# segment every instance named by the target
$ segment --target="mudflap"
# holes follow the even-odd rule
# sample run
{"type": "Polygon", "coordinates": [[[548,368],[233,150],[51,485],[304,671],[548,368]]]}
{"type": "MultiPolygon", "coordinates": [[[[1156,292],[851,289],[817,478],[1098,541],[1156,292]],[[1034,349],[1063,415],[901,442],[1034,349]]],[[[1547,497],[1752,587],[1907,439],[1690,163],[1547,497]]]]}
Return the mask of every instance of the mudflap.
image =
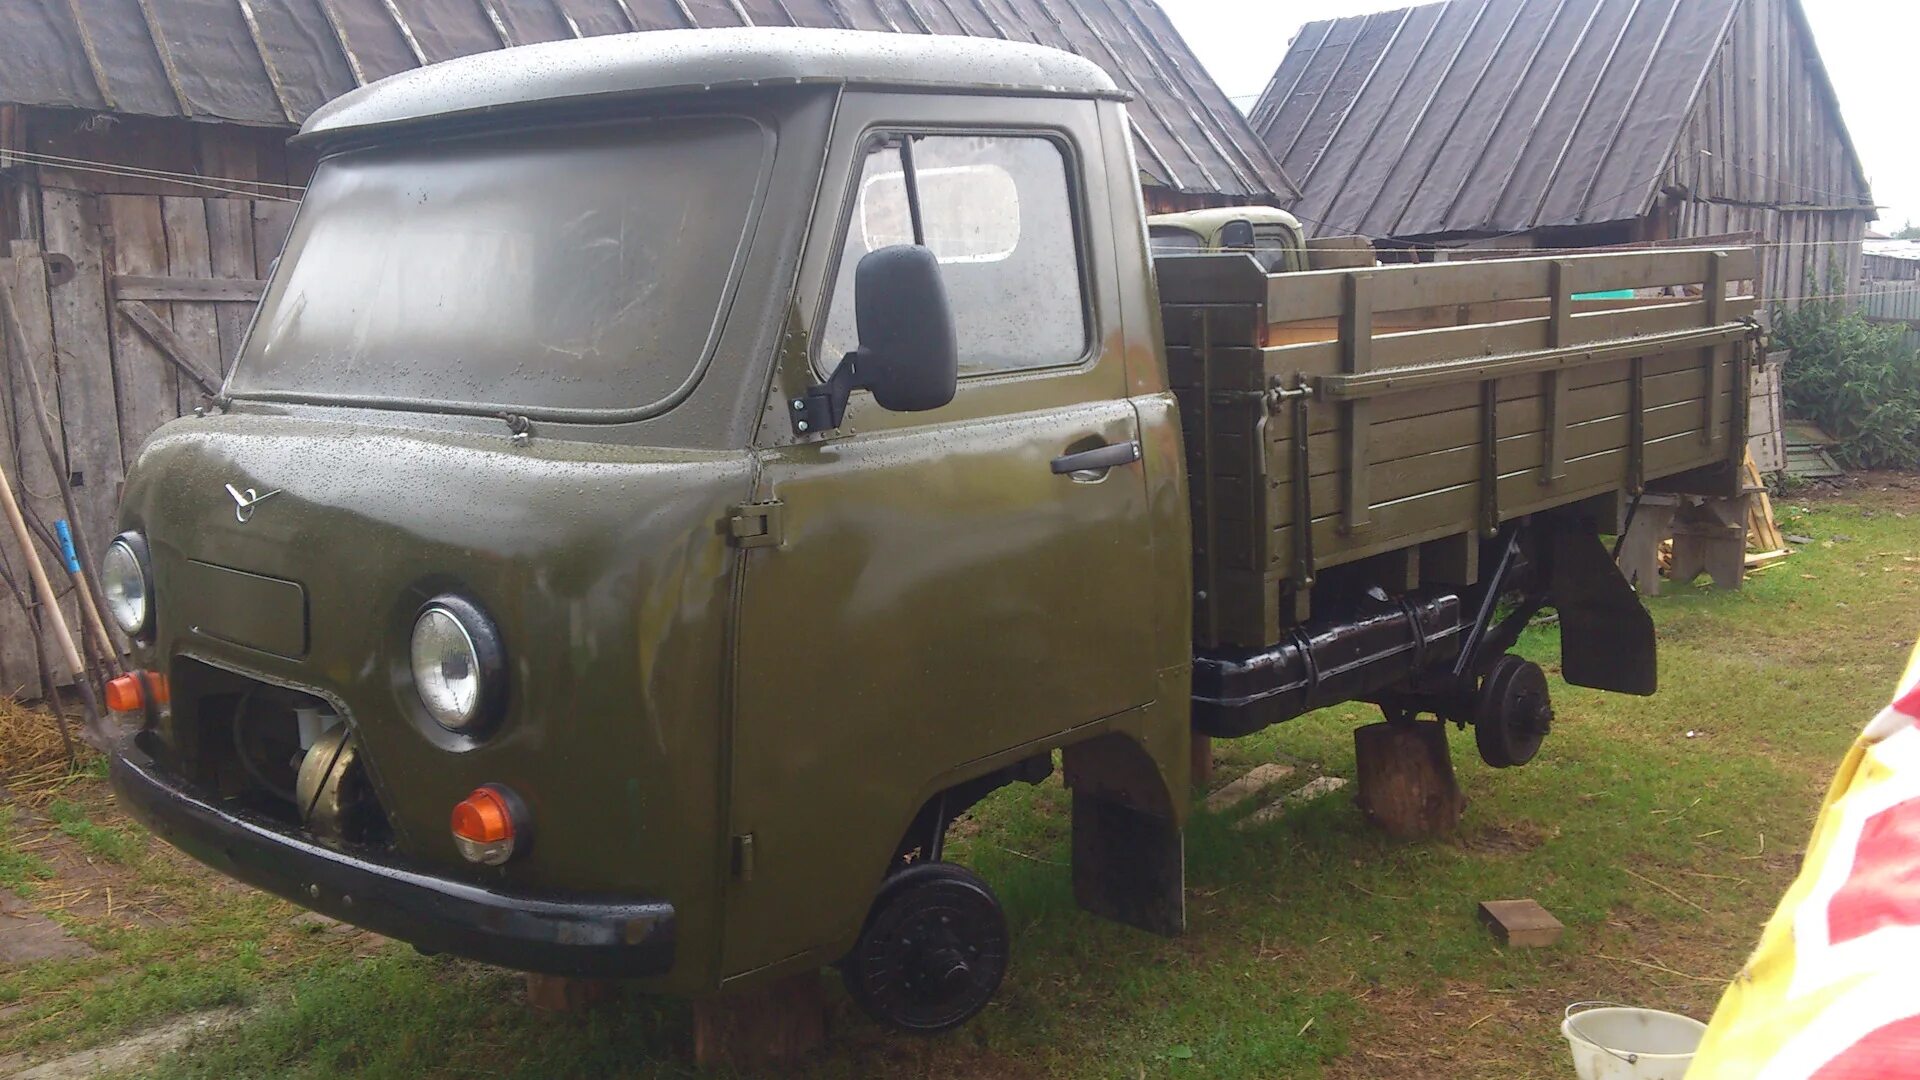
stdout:
{"type": "Polygon", "coordinates": [[[1170,819],[1110,799],[1075,793],[1072,805],[1072,880],[1076,904],[1093,914],[1163,936],[1176,936],[1184,931],[1184,832],[1170,819]]]}
{"type": "Polygon", "coordinates": [[[1066,781],[1072,792],[1072,880],[1076,904],[1090,913],[1157,934],[1173,936],[1184,932],[1184,834],[1174,813],[1170,796],[1151,757],[1136,743],[1123,735],[1108,735],[1065,748],[1062,755],[1066,781]]]}
{"type": "Polygon", "coordinates": [[[1562,638],[1562,676],[1573,685],[1642,696],[1652,696],[1658,687],[1654,622],[1589,521],[1569,517],[1550,521],[1550,602],[1559,613],[1562,638]]]}

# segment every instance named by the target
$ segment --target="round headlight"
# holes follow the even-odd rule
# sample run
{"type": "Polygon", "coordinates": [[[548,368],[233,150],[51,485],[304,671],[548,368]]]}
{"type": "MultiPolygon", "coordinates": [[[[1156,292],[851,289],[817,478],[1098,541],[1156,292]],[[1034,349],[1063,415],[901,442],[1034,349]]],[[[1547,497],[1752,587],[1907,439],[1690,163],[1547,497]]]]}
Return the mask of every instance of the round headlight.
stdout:
{"type": "Polygon", "coordinates": [[[101,585],[111,618],[121,630],[131,636],[138,637],[148,629],[151,617],[151,581],[147,566],[147,546],[143,537],[130,531],[112,541],[102,560],[101,569],[101,585]]]}
{"type": "Polygon", "coordinates": [[[496,633],[484,614],[473,604],[457,597],[442,597],[428,604],[416,620],[411,639],[411,666],[417,691],[430,716],[445,729],[470,735],[492,722],[503,687],[504,670],[496,633]]]}

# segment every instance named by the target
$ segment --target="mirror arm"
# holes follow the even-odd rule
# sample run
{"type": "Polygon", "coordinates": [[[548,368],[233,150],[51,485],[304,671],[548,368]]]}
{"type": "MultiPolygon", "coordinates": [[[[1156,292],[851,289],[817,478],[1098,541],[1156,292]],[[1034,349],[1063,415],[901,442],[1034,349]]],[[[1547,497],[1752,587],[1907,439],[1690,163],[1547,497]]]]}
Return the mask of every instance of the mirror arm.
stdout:
{"type": "Polygon", "coordinates": [[[846,353],[825,381],[808,388],[803,398],[794,402],[793,417],[795,433],[799,435],[815,434],[841,427],[851,392],[861,386],[856,365],[861,350],[846,353]]]}

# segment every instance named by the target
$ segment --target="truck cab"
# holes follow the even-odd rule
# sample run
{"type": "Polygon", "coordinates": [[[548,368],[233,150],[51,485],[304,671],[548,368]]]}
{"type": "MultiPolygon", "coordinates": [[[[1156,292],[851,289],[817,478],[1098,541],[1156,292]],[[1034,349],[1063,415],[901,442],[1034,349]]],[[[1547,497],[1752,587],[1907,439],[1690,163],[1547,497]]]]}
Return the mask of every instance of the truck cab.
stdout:
{"type": "Polygon", "coordinates": [[[166,840],[246,883],[417,946],[538,973],[635,979],[648,990],[695,995],[837,963],[856,1002],[895,1028],[934,1032],[966,1021],[992,998],[1009,961],[1007,925],[988,883],[940,857],[948,825],[990,791],[1063,772],[1072,793],[1072,890],[1085,909],[1157,933],[1181,931],[1193,734],[1236,736],[1343,699],[1476,724],[1497,765],[1531,758],[1550,718],[1539,668],[1502,654],[1534,611],[1557,605],[1567,628],[1569,680],[1650,693],[1652,626],[1598,545],[1627,490],[1712,471],[1732,455],[1750,300],[1727,300],[1752,252],[1355,272],[1306,270],[1296,224],[1276,210],[1184,218],[1213,247],[1237,222],[1284,231],[1273,265],[1211,253],[1153,258],[1122,93],[1089,61],[1035,45],[955,37],[742,29],[652,32],[516,48],[449,61],[356,89],[315,113],[297,137],[320,161],[231,375],[213,408],[162,427],[132,465],[103,577],[114,618],[135,643],[137,726],[111,760],[121,800],[166,840]],[[1643,311],[1581,311],[1573,290],[1706,280],[1708,297],[1643,311]],[[1371,309],[1474,311],[1483,291],[1500,305],[1487,326],[1401,326],[1375,341],[1371,309]]]}
{"type": "Polygon", "coordinates": [[[1310,268],[1309,248],[1299,220],[1284,210],[1268,206],[1216,207],[1148,217],[1150,243],[1155,256],[1219,252],[1246,252],[1268,274],[1305,271],[1310,268]]]}
{"type": "MultiPolygon", "coordinates": [[[[164,837],[244,881],[403,940],[529,971],[629,977],[684,994],[837,960],[855,944],[889,870],[936,855],[945,824],[993,786],[1045,778],[1062,744],[1093,745],[1172,828],[1185,813],[1189,558],[1180,434],[1163,370],[1140,198],[1119,91],[1089,62],[1039,47],[959,38],[741,30],[645,33],[474,56],[393,77],[326,105],[298,136],[321,160],[219,407],[168,425],[143,449],[126,489],[114,561],[141,667],[157,675],[143,726],[115,759],[122,797],[164,837]],[[881,326],[918,302],[938,317],[881,326]]],[[[991,956],[950,977],[963,1013],[1000,978],[991,956]]],[[[928,885],[971,897],[972,880],[928,885]]]]}

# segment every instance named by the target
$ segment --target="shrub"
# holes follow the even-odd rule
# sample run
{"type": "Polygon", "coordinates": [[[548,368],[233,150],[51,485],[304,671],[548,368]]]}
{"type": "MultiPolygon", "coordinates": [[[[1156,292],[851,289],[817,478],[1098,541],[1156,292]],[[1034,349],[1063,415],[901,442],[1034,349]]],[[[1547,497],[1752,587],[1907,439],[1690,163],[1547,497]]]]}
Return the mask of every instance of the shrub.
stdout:
{"type": "Polygon", "coordinates": [[[1777,311],[1774,321],[1775,345],[1793,350],[1782,378],[1786,412],[1817,424],[1842,442],[1835,454],[1843,465],[1853,468],[1920,468],[1920,355],[1904,344],[1904,328],[1875,324],[1841,302],[1815,302],[1793,311],[1777,311]]]}

